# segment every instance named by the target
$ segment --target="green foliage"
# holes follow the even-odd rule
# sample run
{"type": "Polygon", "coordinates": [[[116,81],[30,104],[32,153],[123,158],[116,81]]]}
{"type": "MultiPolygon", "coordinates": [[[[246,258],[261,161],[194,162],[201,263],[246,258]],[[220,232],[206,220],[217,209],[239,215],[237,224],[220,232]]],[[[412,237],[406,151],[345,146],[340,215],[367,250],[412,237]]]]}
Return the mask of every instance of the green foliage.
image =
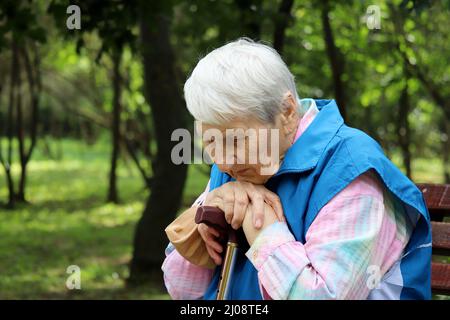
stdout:
{"type": "Polygon", "coordinates": [[[101,40],[101,47],[97,54],[96,60],[98,61],[104,52],[113,53],[121,50],[126,45],[133,47],[135,46],[136,30],[135,26],[137,13],[137,1],[122,1],[120,0],[112,1],[106,5],[104,1],[95,0],[79,1],[76,3],[66,0],[53,0],[48,7],[48,12],[53,15],[62,32],[68,39],[74,38],[76,42],[77,53],[86,45],[84,35],[87,33],[96,32],[101,40]],[[81,30],[75,30],[71,32],[67,32],[65,21],[67,19],[66,8],[74,4],[79,5],[81,12],[81,30]]]}
{"type": "Polygon", "coordinates": [[[0,2],[0,52],[9,47],[9,43],[12,38],[19,42],[23,42],[25,39],[29,39],[43,43],[46,41],[46,33],[40,18],[43,12],[41,5],[34,5],[27,1],[4,0],[0,2]]]}

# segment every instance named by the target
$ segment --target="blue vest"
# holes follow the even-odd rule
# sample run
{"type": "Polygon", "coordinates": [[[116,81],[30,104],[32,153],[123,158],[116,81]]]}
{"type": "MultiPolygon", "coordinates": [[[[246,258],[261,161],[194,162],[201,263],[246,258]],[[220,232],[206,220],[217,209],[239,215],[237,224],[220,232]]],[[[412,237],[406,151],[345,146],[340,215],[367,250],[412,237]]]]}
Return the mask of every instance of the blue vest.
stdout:
{"type": "MultiPolygon", "coordinates": [[[[280,197],[289,228],[297,241],[304,243],[308,229],[323,206],[361,174],[371,169],[377,172],[379,177],[390,192],[402,202],[405,214],[415,226],[402,258],[384,275],[379,286],[370,292],[369,299],[430,299],[431,295],[430,283],[431,279],[431,231],[429,215],[421,192],[385,155],[377,142],[361,131],[345,125],[334,100],[315,100],[320,111],[308,128],[288,150],[279,170],[265,185],[280,197]]],[[[258,282],[257,271],[242,251],[238,251],[235,269],[232,276],[229,299],[236,300],[241,299],[258,300],[262,299],[258,282]]],[[[211,190],[233,180],[230,176],[222,172],[214,165],[211,172],[210,185],[211,190]]],[[[203,298],[208,299],[215,299],[221,268],[217,267],[212,280],[203,298]]]]}

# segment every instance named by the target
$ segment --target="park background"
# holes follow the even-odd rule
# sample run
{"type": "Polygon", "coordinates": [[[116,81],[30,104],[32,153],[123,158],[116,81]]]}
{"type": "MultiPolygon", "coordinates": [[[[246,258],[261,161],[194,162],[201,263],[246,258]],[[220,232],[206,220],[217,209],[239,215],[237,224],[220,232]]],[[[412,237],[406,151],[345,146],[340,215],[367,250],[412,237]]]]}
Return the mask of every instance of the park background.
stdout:
{"type": "Polygon", "coordinates": [[[450,183],[450,64],[449,39],[450,1],[395,0],[391,1],[221,0],[170,0],[50,1],[1,0],[0,5],[0,299],[168,299],[161,280],[160,268],[167,242],[163,229],[177,214],[190,205],[206,186],[209,172],[208,165],[174,165],[170,160],[172,130],[179,128],[193,129],[193,120],[185,108],[181,87],[198,59],[217,47],[242,36],[269,43],[278,50],[297,79],[300,97],[335,98],[348,124],[364,130],[378,141],[395,164],[415,182],[450,183]],[[67,289],[66,283],[73,264],[81,270],[81,289],[67,289]],[[67,12],[68,5],[78,5],[81,12],[81,29],[69,18],[74,11],[67,12]]]}

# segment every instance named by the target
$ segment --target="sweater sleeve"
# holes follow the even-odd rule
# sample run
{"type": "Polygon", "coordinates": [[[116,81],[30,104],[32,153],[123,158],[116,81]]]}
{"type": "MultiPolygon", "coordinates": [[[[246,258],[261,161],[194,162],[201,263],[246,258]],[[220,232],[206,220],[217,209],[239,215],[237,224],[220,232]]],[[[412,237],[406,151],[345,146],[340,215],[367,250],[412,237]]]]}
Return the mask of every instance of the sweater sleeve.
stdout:
{"type": "Polygon", "coordinates": [[[164,282],[168,292],[172,299],[177,300],[183,299],[190,300],[201,299],[205,292],[212,278],[214,270],[197,266],[191,263],[179,254],[173,246],[169,242],[169,244],[166,250],[166,257],[162,266],[162,270],[164,274],[164,282]]]}
{"type": "MultiPolygon", "coordinates": [[[[194,265],[178,253],[174,246],[170,242],[165,251],[166,257],[161,268],[163,272],[164,282],[167,290],[172,299],[177,300],[183,299],[190,300],[201,299],[205,292],[212,278],[214,270],[194,265]]],[[[193,204],[193,206],[198,206],[202,204],[209,190],[209,182],[204,191],[193,204]]]]}
{"type": "Polygon", "coordinates": [[[278,299],[366,299],[371,289],[375,288],[381,278],[400,256],[409,239],[411,231],[403,214],[401,205],[387,193],[374,175],[367,173],[358,178],[336,196],[320,210],[307,232],[305,243],[297,242],[285,222],[276,222],[262,231],[246,254],[257,270],[262,293],[265,298],[278,299]]]}

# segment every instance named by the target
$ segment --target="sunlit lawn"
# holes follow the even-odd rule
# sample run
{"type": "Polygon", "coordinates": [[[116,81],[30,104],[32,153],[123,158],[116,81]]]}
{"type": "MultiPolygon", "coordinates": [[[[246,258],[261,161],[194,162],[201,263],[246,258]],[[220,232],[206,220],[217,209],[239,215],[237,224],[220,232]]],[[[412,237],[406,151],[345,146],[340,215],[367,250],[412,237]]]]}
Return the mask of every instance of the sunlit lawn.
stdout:
{"type": "MultiPolygon", "coordinates": [[[[427,159],[420,158],[418,159],[413,159],[412,164],[412,180],[417,183],[422,183],[426,182],[431,183],[444,183],[443,168],[443,164],[441,159],[437,158],[433,158],[427,159]]],[[[396,154],[392,157],[392,161],[404,172],[402,162],[400,156],[396,154]]]]}
{"type": "MultiPolygon", "coordinates": [[[[29,178],[27,188],[27,198],[30,204],[22,206],[13,211],[0,210],[0,298],[7,299],[61,298],[118,299],[167,299],[168,295],[150,288],[124,289],[124,280],[128,275],[127,264],[131,257],[134,226],[142,211],[147,192],[144,188],[141,178],[130,162],[127,166],[122,160],[119,171],[119,192],[121,201],[120,205],[106,204],[109,150],[107,143],[99,143],[90,147],[74,141],[66,140],[62,143],[63,157],[60,161],[45,159],[39,149],[29,167],[29,178]],[[81,269],[81,290],[67,290],[65,283],[68,276],[66,269],[71,265],[78,265],[81,269]]],[[[194,169],[189,178],[185,197],[188,202],[205,187],[207,178],[194,169]]],[[[3,169],[0,175],[0,200],[6,199],[7,193],[3,169]]]]}
{"type": "MultiPolygon", "coordinates": [[[[121,160],[119,170],[119,190],[121,205],[105,204],[109,163],[109,144],[103,140],[89,147],[83,143],[66,139],[60,145],[62,152],[62,160],[50,160],[42,154],[42,144],[37,150],[29,167],[27,190],[27,198],[30,204],[22,206],[12,211],[0,210],[0,299],[24,299],[47,298],[63,299],[72,298],[105,299],[168,299],[166,292],[159,292],[151,288],[124,289],[124,280],[128,275],[127,264],[131,257],[134,226],[142,211],[147,192],[143,186],[141,178],[130,161],[121,160]],[[81,290],[68,290],[65,285],[68,275],[65,270],[71,265],[78,265],[81,269],[81,290]]],[[[439,160],[418,159],[414,161],[414,176],[417,181],[442,182],[442,167],[439,160]]],[[[184,198],[184,206],[189,205],[206,185],[207,177],[194,167],[190,167],[184,198]]],[[[0,201],[4,201],[7,196],[3,169],[0,173],[0,201]]]]}

